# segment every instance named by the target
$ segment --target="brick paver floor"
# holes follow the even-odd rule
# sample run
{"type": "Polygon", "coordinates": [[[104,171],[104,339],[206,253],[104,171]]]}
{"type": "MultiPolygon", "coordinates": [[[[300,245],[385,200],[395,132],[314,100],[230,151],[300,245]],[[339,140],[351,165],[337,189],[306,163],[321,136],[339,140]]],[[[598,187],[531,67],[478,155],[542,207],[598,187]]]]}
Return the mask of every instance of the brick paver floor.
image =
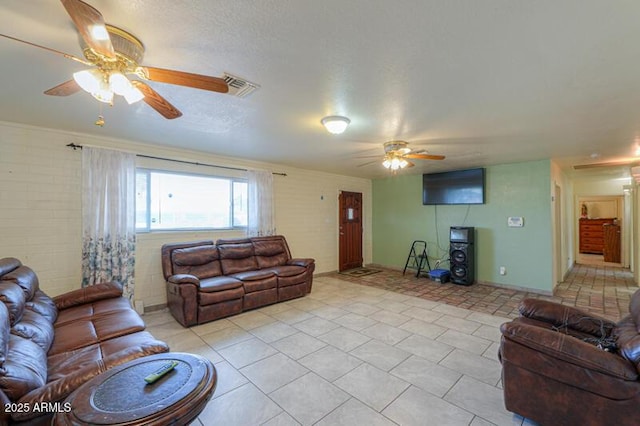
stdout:
{"type": "Polygon", "coordinates": [[[380,268],[380,273],[357,277],[335,273],[338,278],[360,284],[418,297],[476,311],[513,318],[518,316],[518,305],[521,300],[528,297],[549,300],[571,306],[575,306],[586,311],[617,321],[627,314],[630,297],[638,288],[629,269],[609,266],[575,265],[563,283],[558,284],[552,296],[478,283],[469,286],[465,286],[449,283],[441,284],[433,281],[426,277],[415,277],[414,271],[408,270],[404,276],[401,271],[380,268]]]}

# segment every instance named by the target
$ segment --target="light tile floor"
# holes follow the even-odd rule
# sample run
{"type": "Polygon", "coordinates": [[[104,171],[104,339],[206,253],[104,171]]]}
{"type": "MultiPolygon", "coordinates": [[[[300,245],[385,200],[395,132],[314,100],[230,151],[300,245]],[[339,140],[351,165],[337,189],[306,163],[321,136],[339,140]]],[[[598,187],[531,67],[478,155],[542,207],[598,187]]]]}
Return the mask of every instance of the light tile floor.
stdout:
{"type": "Polygon", "coordinates": [[[195,424],[209,425],[466,425],[519,425],[532,423],[505,410],[500,380],[501,367],[497,357],[500,336],[499,326],[506,318],[347,281],[335,276],[315,277],[312,293],[303,298],[277,304],[187,329],[178,324],[167,311],[149,313],[144,316],[148,329],[154,336],[167,342],[173,350],[200,354],[213,361],[218,373],[217,390],[195,424]]]}

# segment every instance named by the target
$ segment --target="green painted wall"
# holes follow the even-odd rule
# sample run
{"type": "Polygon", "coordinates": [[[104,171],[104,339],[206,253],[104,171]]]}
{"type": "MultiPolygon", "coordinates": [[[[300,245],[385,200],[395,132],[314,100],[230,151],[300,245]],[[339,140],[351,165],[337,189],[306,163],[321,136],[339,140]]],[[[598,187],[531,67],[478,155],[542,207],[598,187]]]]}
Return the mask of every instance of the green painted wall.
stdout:
{"type": "MultiPolygon", "coordinates": [[[[403,268],[413,240],[427,240],[430,260],[433,269],[437,259],[448,259],[449,226],[476,226],[476,280],[550,292],[552,288],[552,254],[550,160],[536,161],[486,167],[486,189],[484,205],[422,206],[422,175],[398,175],[373,181],[373,263],[395,268],[403,268]],[[524,228],[509,228],[506,219],[511,216],[520,216],[524,218],[524,228]],[[499,275],[500,266],[506,267],[506,275],[499,275]]],[[[448,268],[448,262],[441,264],[442,268],[448,268]]]]}

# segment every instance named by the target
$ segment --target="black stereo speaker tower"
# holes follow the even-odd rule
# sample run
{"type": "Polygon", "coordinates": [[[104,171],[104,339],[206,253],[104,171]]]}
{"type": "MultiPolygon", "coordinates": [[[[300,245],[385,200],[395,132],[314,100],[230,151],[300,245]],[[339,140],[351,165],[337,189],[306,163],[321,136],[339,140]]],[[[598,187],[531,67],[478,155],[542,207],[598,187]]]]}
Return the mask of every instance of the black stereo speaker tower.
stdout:
{"type": "Polygon", "coordinates": [[[463,285],[470,285],[474,283],[475,279],[475,264],[474,237],[475,231],[474,227],[450,227],[450,266],[451,282],[463,285]]]}

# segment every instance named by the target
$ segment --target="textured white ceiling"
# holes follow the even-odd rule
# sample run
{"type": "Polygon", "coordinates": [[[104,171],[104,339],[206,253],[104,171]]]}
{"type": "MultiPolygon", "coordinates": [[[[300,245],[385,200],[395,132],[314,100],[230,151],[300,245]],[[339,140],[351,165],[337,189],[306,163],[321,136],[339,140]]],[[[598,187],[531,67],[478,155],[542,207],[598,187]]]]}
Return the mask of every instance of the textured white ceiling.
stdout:
{"type": "MultiPolygon", "coordinates": [[[[142,64],[217,76],[226,71],[262,85],[260,89],[246,99],[153,82],[152,86],[185,114],[180,119],[166,120],[142,102],[131,106],[121,102],[102,111],[107,123],[102,129],[93,124],[101,107],[89,94],[79,93],[66,98],[46,96],[41,92],[66,80],[83,66],[48,52],[0,38],[0,120],[172,146],[349,175],[375,177],[386,174],[379,164],[357,167],[370,159],[358,157],[383,153],[382,142],[401,138],[431,153],[447,155],[445,161],[419,161],[410,173],[445,170],[556,157],[561,164],[592,163],[591,153],[598,153],[598,162],[632,157],[640,134],[640,2],[631,0],[340,0],[309,1],[303,0],[192,0],[184,3],[171,0],[88,0],[110,23],[133,33],[145,43],[146,55],[142,64]],[[319,123],[323,115],[347,115],[353,122],[342,136],[329,135],[319,123]]],[[[60,2],[52,0],[8,0],[0,3],[0,32],[81,57],[76,31],[60,2]]]]}

